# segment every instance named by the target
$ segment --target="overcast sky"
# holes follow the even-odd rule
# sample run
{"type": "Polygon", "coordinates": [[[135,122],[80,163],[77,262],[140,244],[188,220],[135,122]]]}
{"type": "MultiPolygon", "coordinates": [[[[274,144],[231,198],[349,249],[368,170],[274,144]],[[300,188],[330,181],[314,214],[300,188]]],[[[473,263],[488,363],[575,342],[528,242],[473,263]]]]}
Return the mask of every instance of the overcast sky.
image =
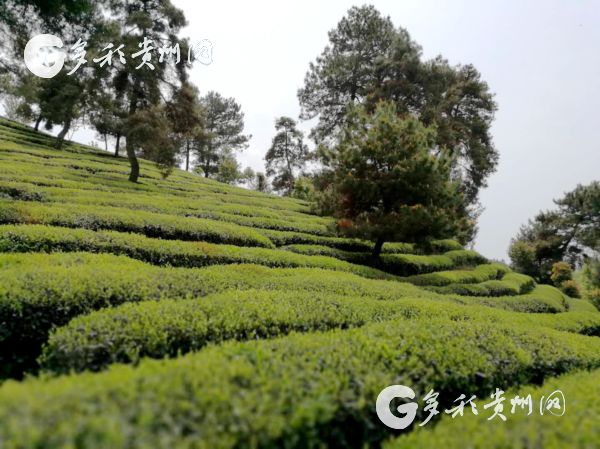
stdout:
{"type": "MultiPolygon", "coordinates": [[[[452,63],[473,63],[496,95],[499,107],[492,131],[500,156],[499,168],[480,197],[484,207],[476,249],[490,258],[505,258],[510,239],[524,222],[539,210],[551,207],[553,199],[576,186],[600,178],[599,118],[600,92],[600,1],[465,1],[384,0],[371,2],[384,14],[391,17],[395,25],[405,28],[422,47],[426,59],[441,54],[452,63]]],[[[362,2],[305,0],[296,2],[272,1],[266,2],[174,0],[175,4],[184,10],[190,24],[183,32],[194,42],[209,38],[213,45],[213,63],[209,66],[196,64],[190,76],[203,94],[212,89],[236,98],[245,112],[247,132],[253,135],[250,146],[240,158],[244,166],[262,169],[264,156],[274,132],[274,117],[286,115],[296,118],[300,112],[296,94],[311,61],[317,57],[327,43],[327,32],[334,27],[350,7],[362,2]]]]}

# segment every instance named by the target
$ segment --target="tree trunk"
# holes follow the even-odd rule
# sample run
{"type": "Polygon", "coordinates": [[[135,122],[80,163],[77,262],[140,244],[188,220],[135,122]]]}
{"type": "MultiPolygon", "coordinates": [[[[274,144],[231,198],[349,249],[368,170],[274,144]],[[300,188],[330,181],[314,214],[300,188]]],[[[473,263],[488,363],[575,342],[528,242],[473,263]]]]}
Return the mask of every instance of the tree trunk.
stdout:
{"type": "Polygon", "coordinates": [[[63,143],[66,136],[70,128],[71,122],[71,120],[67,120],[64,124],[63,128],[57,136],[57,139],[55,147],[58,149],[62,148],[63,143]]]}
{"type": "Polygon", "coordinates": [[[117,134],[116,138],[115,153],[115,157],[119,157],[119,151],[121,135],[119,134],[117,134]]]}
{"type": "MultiPolygon", "coordinates": [[[[129,177],[129,181],[137,184],[140,170],[138,160],[135,151],[133,139],[126,133],[126,152],[131,168],[129,177]]],[[[129,118],[133,116],[136,112],[138,106],[137,102],[140,97],[139,93],[140,83],[139,77],[135,79],[132,94],[129,105],[129,118]]],[[[142,30],[142,35],[144,35],[145,30],[142,30]]],[[[146,7],[146,3],[144,3],[144,10],[146,7]]]]}
{"type": "Polygon", "coordinates": [[[376,241],[375,245],[372,252],[372,257],[374,260],[378,260],[382,250],[383,245],[385,241],[382,237],[379,237],[376,241]]]}
{"type": "Polygon", "coordinates": [[[109,152],[108,151],[108,147],[107,134],[104,134],[105,147],[105,151],[109,152]]]}
{"type": "Polygon", "coordinates": [[[42,115],[40,113],[37,118],[35,122],[34,130],[37,131],[39,130],[39,127],[41,123],[42,119],[42,115]]]}
{"type": "Polygon", "coordinates": [[[131,139],[126,139],[126,149],[127,155],[131,168],[129,177],[129,181],[135,183],[138,181],[140,169],[139,171],[139,164],[131,139]]]}
{"type": "Polygon", "coordinates": [[[190,143],[189,139],[186,139],[186,161],[185,168],[186,172],[189,171],[190,152],[190,143]]]}

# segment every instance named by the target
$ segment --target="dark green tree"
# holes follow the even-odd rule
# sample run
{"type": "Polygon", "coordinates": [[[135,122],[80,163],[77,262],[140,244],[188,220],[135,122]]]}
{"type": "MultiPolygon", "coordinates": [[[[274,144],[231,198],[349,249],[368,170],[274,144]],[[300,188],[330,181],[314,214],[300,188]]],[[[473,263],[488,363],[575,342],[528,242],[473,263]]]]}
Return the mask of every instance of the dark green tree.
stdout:
{"type": "Polygon", "coordinates": [[[268,179],[264,172],[257,172],[254,179],[251,182],[251,187],[252,189],[260,192],[267,193],[270,191],[270,187],[268,179]]]}
{"type": "MultiPolygon", "coordinates": [[[[124,99],[126,115],[125,123],[145,110],[149,110],[151,115],[156,113],[156,108],[165,104],[187,79],[185,59],[188,46],[187,42],[177,36],[186,23],[184,13],[172,4],[170,0],[124,0],[117,2],[109,1],[107,12],[113,32],[111,42],[124,44],[122,50],[126,59],[126,64],[119,63],[117,54],[113,65],[103,67],[109,70],[111,78],[109,84],[114,87],[117,96],[124,99]],[[158,48],[178,48],[180,52],[180,63],[176,64],[174,58],[168,57],[160,62],[158,48]],[[150,60],[144,60],[144,53],[133,59],[132,55],[147,48],[150,60]]],[[[145,133],[132,132],[131,128],[125,128],[125,134],[127,155],[131,168],[129,178],[130,182],[137,182],[140,172],[138,157],[139,153],[153,154],[154,150],[145,150],[142,146],[151,143],[147,140],[135,141],[145,133]]],[[[164,154],[161,158],[161,164],[171,160],[176,165],[176,154],[170,155],[164,154]]],[[[169,151],[179,152],[180,147],[168,146],[169,151]]]]}
{"type": "Polygon", "coordinates": [[[178,150],[180,148],[181,142],[178,135],[174,132],[168,117],[165,106],[161,105],[157,105],[152,107],[141,109],[128,117],[126,124],[128,131],[128,138],[133,144],[133,150],[145,159],[155,162],[160,169],[164,177],[168,176],[176,165],[178,150]]]}
{"type": "Polygon", "coordinates": [[[436,134],[434,128],[424,126],[414,117],[400,118],[393,103],[379,103],[372,114],[363,107],[356,107],[351,110],[337,145],[320,151],[327,151],[333,174],[326,201],[332,208],[338,224],[338,230],[345,235],[367,239],[374,242],[373,257],[377,259],[385,241],[402,241],[426,244],[430,239],[455,237],[465,225],[466,215],[463,198],[458,184],[450,180],[451,165],[447,157],[434,154],[436,134]]]}
{"type": "Polygon", "coordinates": [[[121,140],[125,134],[126,130],[126,126],[127,112],[122,98],[117,97],[112,90],[104,90],[94,95],[93,104],[89,112],[89,123],[105,141],[105,148],[108,152],[107,144],[108,136],[115,139],[114,156],[119,157],[120,146],[121,140]]]}
{"type": "Polygon", "coordinates": [[[557,210],[541,212],[526,225],[522,227],[517,235],[511,242],[509,254],[514,269],[529,275],[541,282],[549,282],[553,265],[558,262],[567,262],[573,267],[581,266],[585,258],[592,258],[600,252],[600,182],[596,181],[586,186],[580,185],[560,199],[556,200],[557,210]]]}
{"type": "Polygon", "coordinates": [[[274,176],[272,184],[275,191],[282,192],[286,195],[290,195],[294,189],[294,185],[296,178],[296,173],[304,167],[308,153],[308,148],[304,143],[303,138],[303,134],[297,127],[296,121],[288,117],[281,117],[275,120],[276,135],[273,138],[271,146],[267,152],[265,157],[266,163],[266,172],[267,176],[274,176]]]}
{"type": "Polygon", "coordinates": [[[203,123],[203,112],[199,101],[197,88],[186,81],[174,94],[172,98],[167,104],[167,113],[174,132],[179,138],[182,143],[181,153],[183,154],[185,165],[185,170],[189,172],[190,164],[190,160],[194,136],[201,131],[203,123]]]}
{"type": "Polygon", "coordinates": [[[193,147],[197,162],[205,177],[211,177],[219,172],[219,166],[226,158],[235,156],[235,152],[245,149],[251,136],[243,134],[244,126],[244,115],[239,104],[232,98],[226,98],[214,91],[209,91],[200,101],[204,116],[204,125],[201,132],[196,133],[193,143],[193,147]]]}
{"type": "Polygon", "coordinates": [[[404,29],[396,29],[388,16],[384,17],[372,6],[352,7],[335,29],[329,33],[329,45],[309,68],[303,87],[298,92],[302,119],[319,119],[310,136],[318,142],[331,142],[343,126],[348,108],[355,104],[367,104],[371,111],[380,100],[395,101],[399,115],[413,114],[427,126],[436,124],[438,131],[436,135],[435,150],[449,155],[452,162],[452,177],[461,181],[466,203],[470,205],[476,204],[478,193],[497,166],[498,154],[491,139],[490,128],[496,106],[488,87],[472,65],[451,67],[441,56],[429,61],[422,61],[420,48],[404,29]]]}

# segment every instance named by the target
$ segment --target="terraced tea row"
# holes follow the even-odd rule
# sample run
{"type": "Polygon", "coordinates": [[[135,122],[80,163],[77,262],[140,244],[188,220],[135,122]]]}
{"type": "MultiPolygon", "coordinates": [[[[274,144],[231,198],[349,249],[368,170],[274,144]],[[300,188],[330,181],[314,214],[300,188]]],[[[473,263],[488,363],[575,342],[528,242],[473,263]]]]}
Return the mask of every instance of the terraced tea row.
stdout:
{"type": "Polygon", "coordinates": [[[550,286],[539,286],[531,294],[513,297],[477,298],[438,295],[401,282],[368,279],[349,273],[307,268],[269,268],[257,265],[241,265],[213,266],[201,269],[173,268],[152,266],[123,256],[74,253],[41,254],[27,253],[23,254],[0,254],[0,275],[4,281],[0,286],[0,322],[4,323],[0,337],[0,364],[3,368],[0,377],[14,376],[36,367],[35,361],[52,327],[66,325],[72,318],[104,308],[126,303],[166,299],[182,300],[202,297],[217,292],[256,289],[284,292],[308,292],[312,295],[346,296],[366,300],[395,301],[401,298],[426,298],[441,302],[453,302],[461,304],[482,304],[498,308],[528,312],[562,312],[566,310],[562,293],[550,286]]]}
{"type": "Polygon", "coordinates": [[[488,421],[489,416],[481,414],[477,415],[467,413],[459,419],[453,420],[446,416],[434,429],[415,429],[413,433],[386,444],[384,449],[403,449],[443,447],[450,449],[464,448],[464,436],[468,435],[470,449],[537,448],[552,449],[575,448],[597,448],[598,421],[600,423],[600,402],[596,400],[600,395],[600,370],[578,372],[550,379],[540,387],[529,386],[508,391],[505,397],[517,396],[524,398],[531,394],[533,402],[533,413],[529,416],[526,410],[517,409],[515,414],[511,414],[511,405],[507,402],[504,408],[507,421],[503,422],[498,419],[492,422],[488,421]],[[543,416],[539,412],[539,401],[558,389],[565,397],[566,413],[562,416],[556,416],[547,411],[543,416]]]}
{"type": "Polygon", "coordinates": [[[118,448],[140,448],[159,443],[164,447],[183,446],[201,448],[266,447],[360,447],[379,443],[390,435],[373,414],[373,404],[382,386],[394,383],[410,385],[417,391],[439,390],[443,407],[464,391],[481,396],[487,395],[497,386],[505,387],[533,382],[577,368],[600,367],[600,339],[550,329],[435,318],[424,319],[402,319],[367,325],[359,329],[289,336],[260,342],[228,343],[169,361],[142,361],[138,367],[115,366],[104,373],[63,376],[56,379],[32,379],[19,383],[7,381],[0,390],[0,433],[9,447],[33,447],[48,448],[86,446],[118,448]]]}
{"type": "Polygon", "coordinates": [[[227,340],[247,340],[271,338],[294,331],[303,332],[361,326],[370,323],[400,317],[414,319],[447,317],[454,321],[468,321],[481,323],[512,322],[528,327],[543,326],[571,332],[600,336],[600,314],[574,313],[534,315],[525,313],[518,314],[476,306],[466,307],[423,298],[418,299],[404,298],[383,302],[369,298],[345,297],[321,293],[250,290],[242,292],[230,290],[201,300],[196,299],[177,301],[168,300],[137,303],[102,310],[73,320],[67,325],[52,332],[45,347],[40,363],[42,368],[57,372],[100,370],[113,363],[137,363],[142,357],[163,358],[198,350],[210,343],[217,343],[227,340]]]}

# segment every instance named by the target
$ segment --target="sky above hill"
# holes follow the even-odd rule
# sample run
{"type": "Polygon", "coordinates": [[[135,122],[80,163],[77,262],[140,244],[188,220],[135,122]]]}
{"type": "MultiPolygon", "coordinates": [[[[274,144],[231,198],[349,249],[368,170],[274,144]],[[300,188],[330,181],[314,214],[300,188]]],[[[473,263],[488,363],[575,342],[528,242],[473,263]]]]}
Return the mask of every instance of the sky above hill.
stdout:
{"type": "MultiPolygon", "coordinates": [[[[396,25],[407,29],[414,40],[420,44],[426,59],[441,54],[453,64],[473,63],[495,94],[499,107],[492,131],[500,156],[498,169],[481,195],[483,208],[475,248],[489,258],[505,259],[510,239],[526,221],[540,210],[552,207],[552,200],[578,185],[600,178],[600,149],[598,141],[600,92],[600,6],[596,1],[496,1],[374,0],[373,4],[396,25]]],[[[296,95],[309,65],[321,52],[327,43],[327,34],[357,1],[219,1],[173,0],[186,14],[190,25],[183,32],[194,42],[209,38],[213,45],[213,63],[207,66],[196,63],[190,77],[203,93],[212,90],[234,97],[242,106],[246,120],[246,132],[253,135],[249,148],[239,157],[243,165],[262,171],[264,157],[274,133],[274,119],[283,114],[297,119],[300,110],[296,95]]],[[[94,136],[92,132],[79,130],[74,138],[87,144],[94,136]]],[[[312,123],[303,123],[301,127],[308,132],[312,123]]]]}

